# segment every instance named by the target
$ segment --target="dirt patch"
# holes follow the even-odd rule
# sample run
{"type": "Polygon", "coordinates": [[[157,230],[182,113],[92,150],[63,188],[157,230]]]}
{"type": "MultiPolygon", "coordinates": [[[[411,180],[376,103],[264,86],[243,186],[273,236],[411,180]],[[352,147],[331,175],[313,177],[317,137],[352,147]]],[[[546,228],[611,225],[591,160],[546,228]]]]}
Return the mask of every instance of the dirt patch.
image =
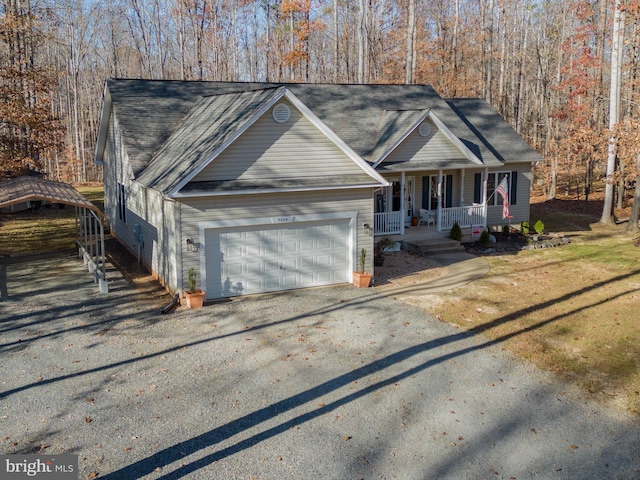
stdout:
{"type": "Polygon", "coordinates": [[[148,296],[161,298],[163,297],[170,298],[169,293],[149,271],[146,267],[138,263],[137,258],[123,245],[115,237],[105,238],[105,248],[107,260],[121,273],[124,278],[140,292],[148,296]]]}
{"type": "Polygon", "coordinates": [[[407,286],[427,282],[446,274],[447,268],[434,259],[406,251],[398,251],[385,254],[385,261],[383,266],[375,268],[375,284],[377,288],[407,286]]]}

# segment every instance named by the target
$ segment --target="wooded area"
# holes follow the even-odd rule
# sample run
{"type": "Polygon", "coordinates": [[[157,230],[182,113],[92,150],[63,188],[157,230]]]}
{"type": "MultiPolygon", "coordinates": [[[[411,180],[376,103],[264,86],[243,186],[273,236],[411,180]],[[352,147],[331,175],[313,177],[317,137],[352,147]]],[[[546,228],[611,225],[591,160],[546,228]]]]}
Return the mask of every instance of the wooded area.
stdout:
{"type": "Polygon", "coordinates": [[[443,97],[482,97],[488,100],[546,160],[535,169],[536,178],[549,198],[569,192],[586,197],[593,182],[608,176],[612,201],[615,185],[621,202],[623,189],[635,185],[640,166],[640,0],[429,0],[192,0],[1,0],[0,37],[0,159],[2,171],[15,171],[31,166],[45,170],[51,178],[77,182],[97,181],[101,177],[92,162],[104,82],[108,77],[164,79],[338,83],[430,83],[443,97]]]}

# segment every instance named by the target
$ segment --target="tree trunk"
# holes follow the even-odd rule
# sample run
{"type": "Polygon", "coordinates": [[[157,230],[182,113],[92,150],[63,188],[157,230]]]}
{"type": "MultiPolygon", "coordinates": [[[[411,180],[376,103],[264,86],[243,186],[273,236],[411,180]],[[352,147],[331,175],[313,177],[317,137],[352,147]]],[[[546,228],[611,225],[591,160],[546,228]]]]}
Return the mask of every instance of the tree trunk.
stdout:
{"type": "Polygon", "coordinates": [[[485,98],[488,103],[492,105],[492,80],[493,58],[493,40],[494,18],[494,0],[489,0],[487,15],[488,19],[488,29],[486,41],[487,44],[486,49],[487,53],[486,55],[485,78],[485,98]]]}
{"type": "Polygon", "coordinates": [[[333,23],[334,31],[333,54],[334,57],[333,80],[334,83],[338,83],[339,73],[339,31],[338,0],[334,0],[333,23]]]}
{"type": "Polygon", "coordinates": [[[364,75],[365,67],[366,36],[366,0],[359,0],[358,27],[358,76],[357,80],[362,85],[365,81],[364,75]]]}
{"type": "Polygon", "coordinates": [[[609,104],[609,124],[610,136],[608,145],[607,160],[605,194],[603,210],[600,223],[607,224],[613,223],[614,191],[614,180],[617,146],[613,130],[619,119],[620,87],[620,75],[622,62],[621,53],[621,44],[623,43],[624,29],[624,25],[623,14],[621,10],[621,0],[616,0],[615,3],[611,59],[611,82],[609,104]]]}
{"type": "Polygon", "coordinates": [[[409,0],[407,20],[406,39],[406,50],[405,73],[405,84],[413,84],[414,55],[415,45],[414,47],[416,24],[416,0],[409,0]]]}
{"type": "Polygon", "coordinates": [[[628,232],[636,233],[640,230],[639,226],[640,214],[640,153],[638,153],[637,160],[637,170],[639,173],[636,177],[635,191],[634,196],[631,212],[629,220],[627,227],[628,232]]]}

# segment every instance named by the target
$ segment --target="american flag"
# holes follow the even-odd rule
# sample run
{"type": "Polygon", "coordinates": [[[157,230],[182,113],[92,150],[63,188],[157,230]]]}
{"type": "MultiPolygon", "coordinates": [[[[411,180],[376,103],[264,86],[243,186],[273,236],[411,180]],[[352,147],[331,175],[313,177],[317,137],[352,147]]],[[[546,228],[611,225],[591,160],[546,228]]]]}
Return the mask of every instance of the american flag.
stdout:
{"type": "Polygon", "coordinates": [[[497,188],[496,192],[500,194],[502,198],[503,202],[503,219],[510,217],[509,212],[509,193],[508,179],[505,175],[497,188]]]}

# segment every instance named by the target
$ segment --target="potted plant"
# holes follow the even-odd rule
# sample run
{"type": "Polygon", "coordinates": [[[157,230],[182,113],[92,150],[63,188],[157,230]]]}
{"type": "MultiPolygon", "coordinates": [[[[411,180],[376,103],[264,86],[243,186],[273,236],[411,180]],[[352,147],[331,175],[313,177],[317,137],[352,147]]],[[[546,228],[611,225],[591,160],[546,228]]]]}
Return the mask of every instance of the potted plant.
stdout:
{"type": "Polygon", "coordinates": [[[188,307],[194,309],[203,307],[205,292],[202,290],[196,288],[196,272],[194,267],[191,267],[189,271],[188,277],[189,281],[189,286],[190,290],[184,292],[185,297],[186,301],[188,307]]]}
{"type": "Polygon", "coordinates": [[[356,287],[361,288],[365,288],[369,287],[372,278],[372,274],[365,272],[366,249],[362,248],[360,252],[358,262],[359,266],[358,270],[353,272],[353,282],[356,287]]]}

